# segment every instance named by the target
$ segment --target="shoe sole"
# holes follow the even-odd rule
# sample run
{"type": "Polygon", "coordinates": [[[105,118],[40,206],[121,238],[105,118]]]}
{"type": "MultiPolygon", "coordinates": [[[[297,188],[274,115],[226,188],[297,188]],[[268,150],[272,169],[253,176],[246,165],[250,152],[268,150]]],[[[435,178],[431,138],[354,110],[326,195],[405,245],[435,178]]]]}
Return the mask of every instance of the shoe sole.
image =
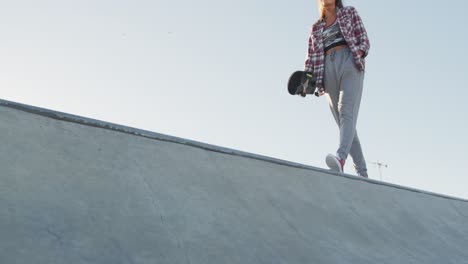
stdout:
{"type": "Polygon", "coordinates": [[[337,159],[332,155],[328,155],[326,158],[326,163],[329,168],[333,171],[340,172],[342,173],[341,165],[337,159]]]}

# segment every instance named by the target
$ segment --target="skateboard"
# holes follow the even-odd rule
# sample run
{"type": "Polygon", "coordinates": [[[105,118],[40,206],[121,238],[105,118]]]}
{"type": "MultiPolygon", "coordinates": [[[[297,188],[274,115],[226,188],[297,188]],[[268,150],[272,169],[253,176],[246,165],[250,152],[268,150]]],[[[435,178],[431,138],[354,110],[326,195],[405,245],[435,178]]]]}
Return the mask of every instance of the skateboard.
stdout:
{"type": "Polygon", "coordinates": [[[308,94],[313,94],[318,97],[319,96],[316,85],[316,79],[311,72],[299,71],[295,71],[290,77],[288,81],[288,90],[289,94],[294,95],[300,95],[304,97],[308,94]]]}

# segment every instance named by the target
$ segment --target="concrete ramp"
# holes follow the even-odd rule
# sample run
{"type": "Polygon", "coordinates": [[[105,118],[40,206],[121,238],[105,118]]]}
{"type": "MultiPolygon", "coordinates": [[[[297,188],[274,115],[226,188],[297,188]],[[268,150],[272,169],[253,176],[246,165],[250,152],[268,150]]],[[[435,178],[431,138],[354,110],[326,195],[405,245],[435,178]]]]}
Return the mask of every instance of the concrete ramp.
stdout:
{"type": "Polygon", "coordinates": [[[124,264],[186,264],[263,263],[267,264],[322,263],[435,263],[468,263],[468,202],[464,200],[345,175],[339,175],[321,169],[99,121],[6,101],[0,100],[0,262],[7,264],[82,264],[86,263],[124,264]]]}

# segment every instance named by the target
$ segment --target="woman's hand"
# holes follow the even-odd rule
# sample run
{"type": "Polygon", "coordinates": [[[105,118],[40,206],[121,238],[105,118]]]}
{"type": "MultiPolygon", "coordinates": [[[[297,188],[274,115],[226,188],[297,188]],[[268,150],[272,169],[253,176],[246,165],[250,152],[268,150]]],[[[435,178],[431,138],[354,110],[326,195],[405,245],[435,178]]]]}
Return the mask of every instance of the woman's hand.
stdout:
{"type": "Polygon", "coordinates": [[[325,89],[323,87],[319,87],[318,90],[318,94],[319,96],[323,96],[325,93],[325,89]]]}

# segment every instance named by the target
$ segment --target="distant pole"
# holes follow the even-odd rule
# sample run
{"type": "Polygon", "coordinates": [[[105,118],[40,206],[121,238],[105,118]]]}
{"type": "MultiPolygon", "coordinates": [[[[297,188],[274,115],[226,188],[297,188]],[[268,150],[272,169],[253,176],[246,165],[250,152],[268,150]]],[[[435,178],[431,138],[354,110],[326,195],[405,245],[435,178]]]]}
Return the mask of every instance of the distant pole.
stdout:
{"type": "Polygon", "coordinates": [[[378,162],[370,162],[373,164],[378,166],[379,171],[379,175],[381,182],[382,180],[382,167],[388,168],[388,165],[377,161],[378,162]]]}

